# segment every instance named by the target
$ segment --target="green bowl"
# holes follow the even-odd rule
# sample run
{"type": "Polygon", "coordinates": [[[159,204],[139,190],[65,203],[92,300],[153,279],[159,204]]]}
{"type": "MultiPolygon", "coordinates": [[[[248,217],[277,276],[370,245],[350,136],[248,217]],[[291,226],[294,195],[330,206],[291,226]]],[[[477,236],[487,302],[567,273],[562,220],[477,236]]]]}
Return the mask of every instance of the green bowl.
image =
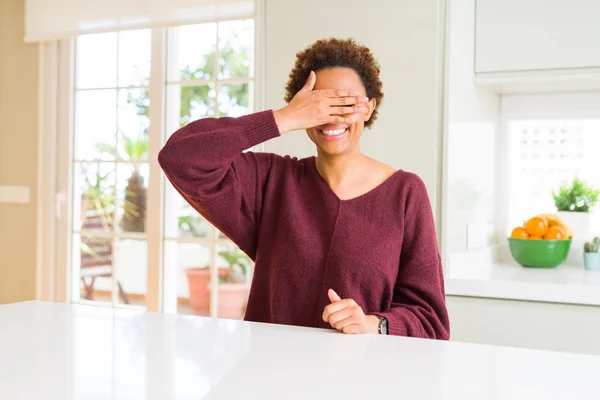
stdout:
{"type": "Polygon", "coordinates": [[[524,267],[533,268],[553,268],[563,263],[568,256],[571,244],[571,239],[565,240],[533,240],[509,238],[509,246],[513,257],[518,263],[524,267]]]}

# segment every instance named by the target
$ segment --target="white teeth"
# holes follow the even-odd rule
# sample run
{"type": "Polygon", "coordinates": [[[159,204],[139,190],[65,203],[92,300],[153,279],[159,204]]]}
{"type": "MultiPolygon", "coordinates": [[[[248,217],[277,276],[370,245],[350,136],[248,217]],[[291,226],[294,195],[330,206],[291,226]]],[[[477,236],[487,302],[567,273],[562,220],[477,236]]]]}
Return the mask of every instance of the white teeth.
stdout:
{"type": "Polygon", "coordinates": [[[334,136],[339,135],[345,132],[346,130],[346,128],[341,128],[343,129],[326,130],[322,130],[323,134],[327,135],[328,136],[334,136]]]}

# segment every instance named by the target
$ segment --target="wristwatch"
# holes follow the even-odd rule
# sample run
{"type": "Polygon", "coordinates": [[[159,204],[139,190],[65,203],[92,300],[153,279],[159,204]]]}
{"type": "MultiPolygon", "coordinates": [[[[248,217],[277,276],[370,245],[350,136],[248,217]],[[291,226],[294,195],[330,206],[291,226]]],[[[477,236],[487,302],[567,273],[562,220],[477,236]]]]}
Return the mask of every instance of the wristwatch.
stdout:
{"type": "Polygon", "coordinates": [[[388,323],[387,319],[383,317],[379,317],[379,322],[378,333],[383,335],[387,335],[388,333],[388,323]]]}

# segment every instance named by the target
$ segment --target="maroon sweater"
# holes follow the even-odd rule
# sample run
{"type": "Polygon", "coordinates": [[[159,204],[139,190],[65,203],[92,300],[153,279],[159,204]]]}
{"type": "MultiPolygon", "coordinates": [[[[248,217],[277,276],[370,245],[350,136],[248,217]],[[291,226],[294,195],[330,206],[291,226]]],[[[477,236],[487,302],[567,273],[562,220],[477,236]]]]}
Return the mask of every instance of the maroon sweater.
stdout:
{"type": "Polygon", "coordinates": [[[271,110],[237,118],[207,118],[190,123],[173,134],[159,154],[159,163],[178,192],[202,215],[232,240],[255,261],[255,270],[245,316],[246,320],[313,327],[330,328],[320,317],[328,302],[327,289],[332,288],[343,298],[353,298],[365,313],[387,318],[389,334],[440,339],[449,339],[449,323],[445,302],[443,276],[430,203],[424,184],[415,174],[399,171],[370,192],[350,200],[340,200],[317,171],[314,157],[302,159],[242,151],[280,135],[271,110]]]}

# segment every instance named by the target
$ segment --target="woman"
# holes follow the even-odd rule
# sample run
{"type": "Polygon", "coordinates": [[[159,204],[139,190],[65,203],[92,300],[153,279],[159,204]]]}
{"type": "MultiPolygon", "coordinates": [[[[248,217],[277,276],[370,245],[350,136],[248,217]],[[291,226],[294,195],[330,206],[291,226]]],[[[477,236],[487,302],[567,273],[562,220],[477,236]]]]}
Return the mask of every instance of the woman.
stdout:
{"type": "Polygon", "coordinates": [[[369,49],[351,40],[328,39],[318,41],[298,54],[287,87],[286,106],[280,110],[260,112],[237,118],[207,118],[190,123],[173,134],[159,154],[159,162],[174,187],[195,209],[232,240],[255,261],[255,271],[245,316],[245,320],[335,329],[347,334],[374,333],[441,339],[449,338],[449,323],[445,304],[443,278],[430,203],[424,184],[415,174],[396,170],[361,154],[360,138],[365,128],[373,124],[383,97],[378,65],[369,49]],[[316,146],[318,156],[302,159],[242,151],[281,135],[303,128],[316,146]]]}

